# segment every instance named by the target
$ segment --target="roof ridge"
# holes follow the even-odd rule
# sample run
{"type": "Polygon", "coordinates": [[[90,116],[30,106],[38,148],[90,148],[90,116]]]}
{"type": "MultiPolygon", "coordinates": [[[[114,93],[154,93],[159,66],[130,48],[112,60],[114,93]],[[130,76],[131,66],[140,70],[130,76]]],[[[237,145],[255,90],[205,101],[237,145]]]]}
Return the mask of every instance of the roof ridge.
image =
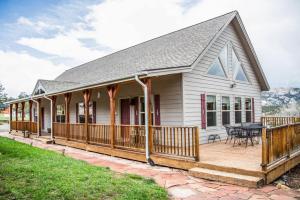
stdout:
{"type": "MultiPolygon", "coordinates": [[[[66,70],[65,71],[65,72],[77,68],[94,61],[107,57],[112,55],[126,50],[137,46],[151,41],[162,37],[165,36],[181,31],[201,24],[218,18],[223,17],[223,16],[235,13],[235,14],[239,12],[236,10],[233,11],[229,12],[218,16],[213,18],[208,19],[203,21],[186,27],[170,32],[153,38],[137,44],[131,46],[117,51],[113,52],[109,54],[96,59],[90,61],[79,65],[66,70]]],[[[57,77],[56,77],[57,79],[60,75],[57,77]]]]}

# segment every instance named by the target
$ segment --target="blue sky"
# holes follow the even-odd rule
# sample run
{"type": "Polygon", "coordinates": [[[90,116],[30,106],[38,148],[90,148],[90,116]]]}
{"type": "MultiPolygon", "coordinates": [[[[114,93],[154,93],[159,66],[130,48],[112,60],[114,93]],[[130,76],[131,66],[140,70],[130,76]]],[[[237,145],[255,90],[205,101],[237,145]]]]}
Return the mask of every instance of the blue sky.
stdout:
{"type": "Polygon", "coordinates": [[[38,79],[53,79],[65,70],[91,60],[158,36],[234,10],[238,10],[246,27],[264,70],[270,83],[271,87],[300,87],[300,52],[299,48],[300,42],[299,34],[300,30],[300,1],[294,0],[243,0],[167,0],[163,1],[155,0],[150,1],[146,0],[88,0],[84,1],[68,0],[28,0],[24,1],[10,0],[0,0],[0,66],[1,76],[0,81],[6,88],[7,93],[11,96],[16,96],[22,91],[30,93],[38,79]]]}

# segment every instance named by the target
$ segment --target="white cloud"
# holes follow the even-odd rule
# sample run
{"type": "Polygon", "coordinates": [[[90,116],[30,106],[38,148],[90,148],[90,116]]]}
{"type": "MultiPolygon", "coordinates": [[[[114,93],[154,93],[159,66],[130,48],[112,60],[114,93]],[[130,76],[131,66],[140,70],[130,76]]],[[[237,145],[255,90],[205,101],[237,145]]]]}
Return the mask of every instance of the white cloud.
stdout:
{"type": "MultiPolygon", "coordinates": [[[[64,58],[73,59],[75,64],[80,64],[102,56],[110,52],[106,50],[100,50],[87,47],[81,39],[92,39],[96,41],[99,46],[107,47],[113,51],[119,50],[144,41],[161,35],[208,19],[234,10],[238,10],[240,14],[269,81],[272,87],[285,86],[296,86],[300,87],[300,68],[298,64],[300,62],[299,39],[298,35],[300,31],[299,21],[300,17],[299,9],[300,3],[294,0],[268,0],[264,1],[258,0],[202,0],[192,6],[189,5],[189,9],[182,7],[182,1],[178,0],[168,0],[164,1],[154,0],[150,1],[146,0],[116,0],[112,1],[105,1],[93,6],[89,7],[88,11],[85,16],[80,16],[80,21],[70,25],[68,31],[62,28],[58,29],[56,34],[52,37],[25,37],[18,39],[18,43],[38,50],[42,52],[64,58]]],[[[62,27],[63,22],[60,24],[51,24],[41,20],[34,22],[26,18],[19,17],[18,23],[25,26],[38,27],[37,30],[49,30],[49,27],[62,27]]],[[[59,9],[60,14],[64,11],[59,9]]]]}
{"type": "Polygon", "coordinates": [[[60,64],[56,65],[49,61],[42,59],[34,57],[26,53],[19,53],[8,51],[0,51],[0,57],[1,79],[1,83],[3,84],[10,96],[16,97],[22,90],[28,93],[31,93],[35,84],[38,79],[53,79],[68,68],[60,64]]]}
{"type": "Polygon", "coordinates": [[[53,30],[59,31],[63,31],[63,27],[59,25],[54,25],[44,21],[39,21],[41,20],[36,21],[36,22],[29,19],[25,17],[22,16],[17,19],[17,24],[24,26],[27,26],[33,29],[37,32],[41,34],[46,33],[46,31],[53,30]]]}

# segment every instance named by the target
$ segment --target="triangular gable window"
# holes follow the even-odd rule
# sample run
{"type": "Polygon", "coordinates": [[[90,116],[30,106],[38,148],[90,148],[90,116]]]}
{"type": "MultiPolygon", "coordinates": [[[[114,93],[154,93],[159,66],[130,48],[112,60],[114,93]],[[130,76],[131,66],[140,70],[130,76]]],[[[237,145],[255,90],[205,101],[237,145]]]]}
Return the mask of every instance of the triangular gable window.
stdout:
{"type": "Polygon", "coordinates": [[[248,83],[248,79],[242,66],[236,54],[232,48],[232,64],[234,75],[234,79],[236,80],[243,81],[247,81],[248,83]]]}
{"type": "Polygon", "coordinates": [[[226,75],[223,66],[227,67],[227,44],[222,50],[218,57],[216,58],[210,67],[207,73],[210,75],[213,75],[222,77],[226,77],[226,75]]]}

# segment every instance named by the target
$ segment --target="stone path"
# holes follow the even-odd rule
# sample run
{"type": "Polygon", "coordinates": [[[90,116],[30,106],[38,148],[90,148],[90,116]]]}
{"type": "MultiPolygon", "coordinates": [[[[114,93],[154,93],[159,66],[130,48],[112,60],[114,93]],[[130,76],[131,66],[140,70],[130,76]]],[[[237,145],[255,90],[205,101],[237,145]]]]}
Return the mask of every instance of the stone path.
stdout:
{"type": "Polygon", "coordinates": [[[29,144],[41,148],[59,152],[76,159],[83,160],[93,165],[105,167],[108,167],[112,170],[119,173],[130,173],[140,175],[147,178],[151,178],[155,180],[157,184],[167,189],[168,192],[171,199],[182,199],[186,200],[201,199],[218,199],[223,200],[240,199],[244,200],[249,199],[253,200],[264,199],[281,200],[300,199],[300,192],[292,190],[287,190],[279,189],[272,185],[268,185],[258,189],[253,189],[217,182],[196,178],[189,176],[187,172],[183,170],[173,169],[166,167],[162,167],[158,166],[152,167],[144,163],[118,158],[95,153],[63,146],[50,144],[44,144],[41,142],[30,139],[10,135],[6,132],[1,132],[0,136],[12,138],[17,141],[29,144]]]}

